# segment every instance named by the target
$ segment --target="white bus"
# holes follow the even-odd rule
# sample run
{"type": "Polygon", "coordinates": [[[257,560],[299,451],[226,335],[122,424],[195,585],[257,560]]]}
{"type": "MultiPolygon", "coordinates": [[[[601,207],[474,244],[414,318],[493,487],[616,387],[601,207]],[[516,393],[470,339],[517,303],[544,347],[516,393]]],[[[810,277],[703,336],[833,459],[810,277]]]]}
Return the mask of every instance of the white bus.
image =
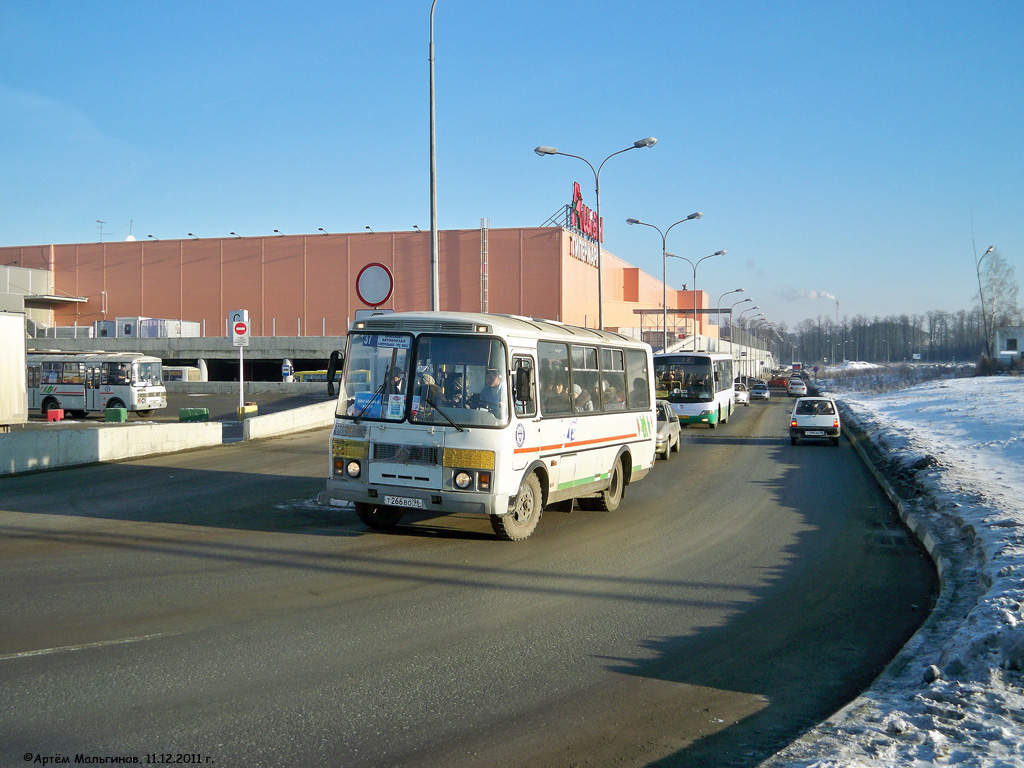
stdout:
{"type": "Polygon", "coordinates": [[[167,407],[166,391],[162,381],[160,358],[134,353],[29,353],[27,357],[27,387],[30,410],[37,409],[45,416],[51,409],[61,409],[79,415],[103,411],[108,408],[124,408],[141,416],[150,416],[155,409],[167,407]]]}
{"type": "Polygon", "coordinates": [[[654,356],[657,397],[669,401],[683,426],[691,424],[706,424],[713,429],[730,418],[735,407],[735,389],[733,371],[733,361],[730,354],[698,351],[661,354],[654,356]]]}
{"type": "Polygon", "coordinates": [[[585,509],[616,510],[628,484],[644,477],[654,465],[655,429],[651,347],[621,335],[516,316],[439,312],[392,314],[355,321],[350,328],[331,444],[330,474],[322,501],[354,501],[358,517],[371,528],[393,528],[408,509],[431,513],[477,513],[489,515],[495,534],[507,540],[525,540],[535,529],[545,506],[571,507],[574,499],[585,509]]]}

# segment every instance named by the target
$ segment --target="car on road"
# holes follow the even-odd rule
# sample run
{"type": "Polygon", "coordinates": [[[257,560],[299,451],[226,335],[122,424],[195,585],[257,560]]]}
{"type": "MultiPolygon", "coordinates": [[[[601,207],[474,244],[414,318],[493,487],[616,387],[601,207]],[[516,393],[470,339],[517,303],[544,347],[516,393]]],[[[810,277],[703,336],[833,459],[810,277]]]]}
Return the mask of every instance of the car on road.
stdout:
{"type": "Polygon", "coordinates": [[[787,388],[787,394],[791,397],[802,397],[808,395],[808,389],[806,384],[802,379],[796,378],[791,378],[788,383],[787,388]]]}
{"type": "Polygon", "coordinates": [[[751,388],[749,394],[750,400],[756,400],[760,399],[767,400],[770,398],[770,392],[766,383],[756,383],[751,388]]]}
{"type": "Polygon", "coordinates": [[[770,379],[768,383],[770,387],[774,387],[781,388],[787,387],[789,379],[785,377],[780,376],[770,379]]]}
{"type": "Polygon", "coordinates": [[[833,399],[822,397],[802,397],[797,400],[791,415],[789,430],[791,444],[796,445],[799,439],[814,439],[829,440],[833,446],[838,446],[841,432],[840,413],[833,399]]]}
{"type": "Polygon", "coordinates": [[[735,404],[742,404],[745,406],[749,406],[750,402],[750,394],[745,385],[738,383],[735,386],[735,404]]]}
{"type": "Polygon", "coordinates": [[[656,437],[656,454],[666,460],[670,458],[671,452],[678,452],[680,448],[680,441],[681,429],[679,419],[670,402],[663,400],[656,400],[656,407],[658,431],[656,437]]]}

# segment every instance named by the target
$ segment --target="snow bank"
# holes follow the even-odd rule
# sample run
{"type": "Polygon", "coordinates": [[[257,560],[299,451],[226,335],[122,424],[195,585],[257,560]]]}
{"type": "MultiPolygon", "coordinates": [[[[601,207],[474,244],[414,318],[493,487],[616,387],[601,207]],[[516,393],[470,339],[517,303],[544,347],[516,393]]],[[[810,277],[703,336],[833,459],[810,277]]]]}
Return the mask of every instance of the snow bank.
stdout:
{"type": "Polygon", "coordinates": [[[879,394],[855,392],[850,379],[844,379],[837,398],[884,458],[888,472],[917,495],[899,505],[941,566],[942,594],[934,613],[887,670],[861,697],[762,765],[774,768],[885,768],[901,766],[973,766],[988,768],[1024,765],[1024,471],[1024,378],[996,377],[940,380],[879,394]]]}

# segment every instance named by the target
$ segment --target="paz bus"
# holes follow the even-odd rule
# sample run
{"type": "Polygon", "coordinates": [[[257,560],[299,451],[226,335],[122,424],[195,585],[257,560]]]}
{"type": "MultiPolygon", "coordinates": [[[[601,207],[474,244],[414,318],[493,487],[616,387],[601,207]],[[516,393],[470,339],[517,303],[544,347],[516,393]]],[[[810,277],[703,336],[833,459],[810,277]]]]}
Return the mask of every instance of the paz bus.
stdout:
{"type": "Polygon", "coordinates": [[[162,382],[161,359],[136,353],[28,353],[27,358],[27,390],[30,410],[37,409],[45,416],[51,409],[60,409],[81,415],[103,411],[108,408],[123,408],[144,417],[152,414],[154,410],[167,407],[166,390],[162,382]]]}
{"type": "Polygon", "coordinates": [[[660,354],[654,357],[657,397],[671,403],[682,425],[705,424],[712,429],[727,421],[735,409],[735,391],[732,356],[728,354],[701,351],[660,354]]]}
{"type": "Polygon", "coordinates": [[[350,325],[330,446],[330,471],[321,502],[354,502],[356,514],[371,529],[393,528],[406,512],[487,514],[495,533],[506,541],[522,540],[532,535],[546,506],[570,510],[574,501],[583,509],[615,510],[629,484],[645,477],[654,465],[656,431],[650,346],[615,333],[516,316],[446,312],[393,313],[359,320],[350,325]]]}

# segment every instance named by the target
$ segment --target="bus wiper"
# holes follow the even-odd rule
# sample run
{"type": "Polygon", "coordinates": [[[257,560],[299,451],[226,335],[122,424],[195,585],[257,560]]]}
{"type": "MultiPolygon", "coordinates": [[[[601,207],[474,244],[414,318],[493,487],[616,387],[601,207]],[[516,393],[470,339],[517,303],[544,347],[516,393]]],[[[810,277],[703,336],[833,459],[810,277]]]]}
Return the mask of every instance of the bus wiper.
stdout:
{"type": "MultiPolygon", "coordinates": [[[[386,382],[383,382],[373,395],[354,418],[352,423],[358,423],[360,418],[364,415],[378,395],[383,395],[386,382]]],[[[382,407],[383,405],[383,398],[382,400],[382,407]]]]}
{"type": "Polygon", "coordinates": [[[429,396],[424,395],[423,398],[424,402],[429,405],[447,421],[460,432],[465,430],[456,423],[435,403],[432,400],[429,396]]]}

